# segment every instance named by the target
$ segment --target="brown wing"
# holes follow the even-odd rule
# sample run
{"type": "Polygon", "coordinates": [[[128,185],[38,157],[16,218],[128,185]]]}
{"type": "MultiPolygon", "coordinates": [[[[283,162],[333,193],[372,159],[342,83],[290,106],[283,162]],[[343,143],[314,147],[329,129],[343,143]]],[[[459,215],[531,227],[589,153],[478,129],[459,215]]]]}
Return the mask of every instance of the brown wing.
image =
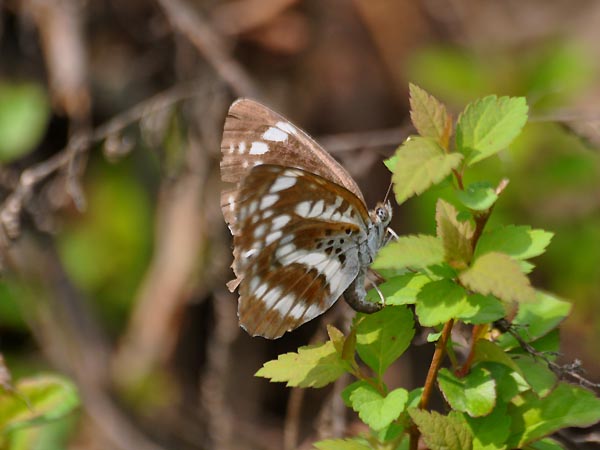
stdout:
{"type": "Polygon", "coordinates": [[[272,165],[261,165],[252,169],[241,184],[237,215],[239,232],[234,239],[234,269],[240,280],[238,313],[241,325],[252,335],[276,338],[325,312],[343,293],[360,272],[359,245],[366,240],[370,220],[364,203],[350,191],[319,176],[302,170],[272,165]]]}
{"type": "Polygon", "coordinates": [[[225,122],[221,148],[222,153],[221,168],[221,177],[223,181],[235,185],[223,191],[221,197],[221,205],[224,217],[235,235],[235,204],[238,194],[239,184],[254,166],[262,164],[270,164],[298,168],[318,175],[349,190],[364,203],[364,199],[360,190],[352,178],[342,166],[311,138],[303,131],[293,125],[289,121],[260,103],[249,99],[239,99],[231,105],[225,122]]]}

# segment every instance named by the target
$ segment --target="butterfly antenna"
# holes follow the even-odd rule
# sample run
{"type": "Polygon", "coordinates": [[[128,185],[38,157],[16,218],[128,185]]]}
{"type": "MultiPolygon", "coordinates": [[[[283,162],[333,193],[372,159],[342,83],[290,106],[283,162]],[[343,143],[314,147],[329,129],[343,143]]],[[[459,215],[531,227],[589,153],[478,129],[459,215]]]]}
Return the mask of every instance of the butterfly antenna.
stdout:
{"type": "Polygon", "coordinates": [[[385,196],[384,199],[383,203],[385,204],[387,201],[393,185],[391,179],[385,196]]]}

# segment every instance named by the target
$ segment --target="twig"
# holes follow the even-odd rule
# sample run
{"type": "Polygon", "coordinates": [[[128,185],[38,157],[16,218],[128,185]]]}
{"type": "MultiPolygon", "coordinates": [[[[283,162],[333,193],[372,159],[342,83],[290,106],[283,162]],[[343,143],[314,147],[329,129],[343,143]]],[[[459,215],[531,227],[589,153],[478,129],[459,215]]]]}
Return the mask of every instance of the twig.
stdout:
{"type": "MultiPolygon", "coordinates": [[[[437,342],[435,351],[427,375],[423,391],[419,405],[419,409],[425,409],[428,405],[436,378],[445,354],[447,344],[451,334],[454,323],[453,318],[444,325],[440,338],[437,342]]],[[[415,450],[418,448],[418,444],[420,433],[417,427],[413,424],[410,431],[410,442],[409,446],[410,450],[415,450]]]]}
{"type": "Polygon", "coordinates": [[[306,390],[301,388],[292,388],[289,397],[286,409],[286,411],[283,434],[283,450],[293,450],[298,448],[298,443],[302,406],[306,390]]]}
{"type": "Polygon", "coordinates": [[[413,129],[411,125],[407,124],[399,127],[384,129],[350,133],[345,133],[321,136],[316,140],[331,153],[341,153],[366,148],[397,146],[401,144],[408,136],[413,129]]]}
{"type": "MultiPolygon", "coordinates": [[[[160,93],[136,105],[130,109],[116,116],[94,130],[76,133],[70,139],[64,149],[49,158],[26,169],[21,174],[12,193],[8,195],[0,207],[0,247],[4,247],[8,244],[9,240],[18,237],[20,230],[20,222],[19,217],[35,186],[51,175],[61,170],[68,170],[70,165],[77,164],[73,161],[88,149],[91,145],[121,132],[133,123],[140,120],[144,116],[164,108],[169,107],[181,100],[206,93],[204,89],[199,89],[200,85],[196,83],[185,83],[160,93]]],[[[78,186],[71,179],[70,192],[76,202],[79,194],[78,186]]]]}
{"type": "Polygon", "coordinates": [[[244,0],[233,2],[219,3],[216,7],[212,16],[215,24],[221,30],[228,35],[237,35],[255,29],[264,25],[275,18],[299,0],[244,0]]]}
{"type": "Polygon", "coordinates": [[[437,374],[441,366],[445,352],[446,346],[451,334],[454,323],[453,318],[445,324],[440,337],[436,345],[436,349],[433,356],[432,361],[426,379],[422,396],[419,405],[419,409],[425,409],[428,404],[437,374]]]}
{"type": "Polygon", "coordinates": [[[231,369],[233,340],[239,335],[240,329],[235,321],[230,320],[235,314],[235,305],[223,290],[219,290],[215,294],[213,301],[216,321],[214,329],[207,347],[207,365],[204,371],[205,375],[201,383],[201,401],[207,414],[207,421],[208,429],[213,448],[220,449],[235,448],[233,437],[234,428],[233,421],[233,412],[227,400],[229,382],[229,377],[232,373],[231,369]]]}
{"type": "Polygon", "coordinates": [[[571,378],[579,383],[580,385],[590,389],[600,391],[600,383],[595,383],[585,378],[582,374],[584,371],[582,363],[579,359],[575,359],[572,363],[561,365],[556,363],[550,359],[547,353],[539,351],[523,339],[520,334],[516,331],[514,326],[506,321],[500,321],[501,330],[510,334],[524,351],[534,357],[540,359],[547,364],[548,368],[561,379],[571,378]]]}
{"type": "Polygon", "coordinates": [[[197,11],[184,1],[180,0],[157,0],[173,26],[186,36],[214,68],[217,72],[231,87],[237,95],[260,98],[259,89],[244,68],[234,59],[230,55],[222,38],[197,11]]]}

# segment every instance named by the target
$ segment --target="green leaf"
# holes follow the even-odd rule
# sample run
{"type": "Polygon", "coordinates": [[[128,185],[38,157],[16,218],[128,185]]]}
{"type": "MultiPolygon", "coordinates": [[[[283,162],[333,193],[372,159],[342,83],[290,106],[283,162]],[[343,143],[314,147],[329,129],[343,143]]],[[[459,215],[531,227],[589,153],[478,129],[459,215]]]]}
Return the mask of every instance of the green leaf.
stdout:
{"type": "Polygon", "coordinates": [[[544,397],[550,393],[555,387],[558,381],[556,375],[548,368],[546,363],[540,360],[535,360],[532,356],[524,355],[521,357],[517,357],[514,361],[519,367],[522,374],[527,382],[538,396],[544,397]]]}
{"type": "Polygon", "coordinates": [[[0,161],[7,162],[24,155],[33,149],[43,137],[46,129],[50,114],[50,106],[45,91],[40,85],[31,83],[10,84],[3,81],[0,85],[0,161]]]}
{"type": "Polygon", "coordinates": [[[522,376],[518,373],[514,371],[506,365],[494,362],[480,362],[476,365],[480,365],[490,371],[496,383],[497,388],[496,389],[498,400],[502,402],[509,402],[517,395],[522,392],[529,391],[531,388],[522,376]]]}
{"type": "Polygon", "coordinates": [[[410,407],[415,407],[415,408],[419,405],[424,389],[423,387],[419,387],[414,389],[409,392],[409,395],[407,404],[407,408],[410,407]]]}
{"type": "Polygon", "coordinates": [[[520,375],[523,376],[520,366],[499,346],[497,344],[486,339],[478,339],[475,345],[474,362],[495,362],[506,366],[520,375]]]}
{"type": "Polygon", "coordinates": [[[524,450],[565,450],[565,448],[558,442],[550,438],[546,438],[539,441],[532,443],[524,448],[524,450]]]}
{"type": "Polygon", "coordinates": [[[440,338],[442,334],[442,332],[437,332],[433,333],[429,333],[427,336],[427,342],[431,343],[432,342],[437,342],[440,338]]]}
{"type": "Polygon", "coordinates": [[[398,157],[395,155],[393,155],[393,156],[385,160],[384,161],[384,165],[387,167],[389,171],[393,173],[394,172],[398,162],[398,157]]]}
{"type": "Polygon", "coordinates": [[[466,292],[463,288],[452,281],[447,279],[443,279],[431,282],[423,287],[417,296],[416,312],[419,317],[419,322],[424,326],[435,326],[446,322],[451,319],[456,318],[460,319],[464,317],[470,318],[476,317],[480,310],[480,305],[476,304],[477,298],[473,296],[468,296],[466,292]]]}
{"type": "Polygon", "coordinates": [[[502,450],[506,449],[505,442],[509,436],[510,432],[510,418],[506,412],[507,407],[505,403],[499,403],[488,415],[481,417],[472,417],[466,416],[465,418],[473,436],[473,450],[502,450]]]}
{"type": "Polygon", "coordinates": [[[489,414],[492,410],[496,402],[496,384],[490,372],[480,366],[472,368],[470,373],[462,378],[458,378],[451,372],[445,368],[440,369],[438,376],[438,384],[446,400],[454,410],[465,412],[472,417],[479,417],[489,414]]]}
{"type": "Polygon", "coordinates": [[[336,380],[350,368],[337,351],[332,341],[328,341],[324,343],[299,348],[297,353],[292,352],[280,355],[277,360],[273,360],[266,363],[256,372],[255,376],[267,378],[272,382],[286,382],[287,386],[320,388],[336,380]]]}
{"type": "Polygon", "coordinates": [[[409,345],[414,335],[414,322],[412,312],[404,306],[389,306],[373,314],[365,315],[361,314],[356,330],[356,349],[361,359],[377,374],[381,376],[389,366],[402,355],[409,345]]]}
{"type": "MultiPolygon", "coordinates": [[[[555,328],[540,338],[529,342],[529,345],[539,352],[545,353],[548,360],[554,361],[557,359],[557,355],[560,350],[560,336],[559,329],[555,328]]],[[[520,347],[517,347],[509,350],[509,353],[514,356],[519,356],[528,353],[520,347]]]]}
{"type": "Polygon", "coordinates": [[[496,297],[489,295],[485,296],[480,294],[473,294],[468,297],[468,303],[477,309],[473,312],[466,310],[462,312],[459,318],[466,323],[473,324],[483,324],[493,322],[505,316],[506,312],[505,306],[496,297]]]}
{"type": "Polygon", "coordinates": [[[410,105],[411,109],[410,114],[412,122],[418,132],[421,136],[435,139],[442,147],[446,148],[448,144],[452,123],[445,106],[434,97],[424,90],[410,82],[409,86],[410,98],[410,105]]]}
{"type": "Polygon", "coordinates": [[[459,278],[463,285],[475,292],[486,295],[493,294],[501,300],[508,302],[514,301],[521,302],[526,302],[535,298],[535,291],[531,286],[529,280],[520,270],[519,264],[506,254],[495,252],[491,252],[483,255],[476,259],[470,268],[461,273],[459,278]]]}
{"type": "MultiPolygon", "coordinates": [[[[432,280],[428,277],[419,273],[408,273],[390,279],[378,286],[385,299],[387,305],[394,305],[415,304],[417,295],[422,287],[432,280]]],[[[379,301],[379,296],[376,290],[373,289],[368,292],[367,299],[371,301],[379,301]]]]}
{"type": "Polygon", "coordinates": [[[457,123],[456,138],[457,149],[465,155],[467,165],[471,166],[477,162],[489,157],[507,147],[521,131],[527,120],[528,107],[525,98],[519,97],[498,97],[491,95],[469,104],[460,116],[457,123]]]}
{"type": "Polygon", "coordinates": [[[498,197],[492,184],[488,182],[477,182],[470,184],[463,190],[456,191],[457,196],[463,205],[472,210],[479,211],[484,211],[489,209],[496,201],[498,197]]]}
{"type": "MultiPolygon", "coordinates": [[[[377,439],[381,442],[388,442],[393,440],[397,438],[405,431],[406,427],[402,424],[398,422],[392,422],[391,424],[384,428],[375,432],[377,439]]],[[[401,450],[401,447],[394,447],[394,450],[401,450]]],[[[404,441],[408,441],[408,439],[404,439],[404,441]]],[[[408,450],[408,448],[405,449],[408,450]]]]}
{"type": "Polygon", "coordinates": [[[549,435],[558,430],[568,427],[583,427],[590,426],[600,421],[600,401],[593,393],[582,388],[562,382],[545,398],[540,398],[532,392],[528,391],[515,398],[508,408],[508,413],[512,417],[511,436],[508,442],[511,448],[519,448],[527,444],[549,435]]]}
{"type": "Polygon", "coordinates": [[[413,195],[421,193],[434,184],[438,183],[448,176],[453,170],[459,166],[463,156],[459,153],[452,153],[448,154],[432,139],[420,137],[410,137],[396,150],[397,162],[392,177],[396,199],[399,205],[413,195]]]}
{"type": "MultiPolygon", "coordinates": [[[[571,308],[571,304],[552,295],[541,291],[536,291],[536,298],[534,302],[521,303],[517,314],[512,323],[515,325],[523,325],[515,327],[515,331],[527,342],[531,342],[544,336],[554,329],[569,315],[571,308]]],[[[516,341],[510,334],[506,333],[499,338],[498,342],[501,347],[505,349],[509,349],[519,346],[516,341]]]]}
{"type": "Polygon", "coordinates": [[[7,445],[2,449],[19,450],[63,450],[68,448],[69,444],[77,430],[78,423],[80,423],[78,414],[71,414],[62,418],[38,425],[16,429],[6,435],[7,445]]]}
{"type": "Polygon", "coordinates": [[[418,409],[409,409],[409,414],[417,426],[420,432],[426,445],[432,450],[461,450],[470,449],[472,445],[472,436],[464,418],[460,413],[453,411],[447,416],[442,415],[434,411],[431,412],[418,409]]]}
{"type": "Polygon", "coordinates": [[[64,377],[55,375],[41,375],[22,379],[15,384],[16,394],[6,393],[0,396],[0,432],[6,432],[28,426],[43,424],[64,417],[75,410],[80,405],[77,390],[74,384],[64,377]]]}
{"type": "Polygon", "coordinates": [[[361,438],[347,438],[345,439],[330,439],[316,442],[312,445],[319,450],[371,450],[372,448],[367,442],[367,441],[361,438]]]}
{"type": "Polygon", "coordinates": [[[528,226],[522,226],[508,225],[483,233],[478,242],[475,253],[476,257],[491,252],[498,252],[507,254],[512,257],[520,260],[532,258],[543,254],[553,237],[553,233],[538,229],[532,229],[528,226]]]}
{"type": "Polygon", "coordinates": [[[401,388],[396,389],[383,396],[376,388],[364,381],[359,381],[347,387],[345,396],[349,401],[352,408],[359,416],[362,421],[374,430],[380,430],[386,427],[399,417],[404,410],[408,399],[408,391],[401,388]]]}
{"type": "Polygon", "coordinates": [[[439,198],[436,207],[436,213],[437,235],[442,241],[444,248],[445,260],[451,267],[458,268],[465,268],[471,259],[472,253],[472,248],[471,239],[474,233],[474,229],[470,221],[458,222],[457,217],[458,213],[454,206],[439,198]]]}
{"type": "Polygon", "coordinates": [[[327,324],[327,331],[329,338],[337,352],[341,355],[343,351],[344,344],[346,339],[342,331],[330,324],[327,324]]]}
{"type": "Polygon", "coordinates": [[[396,241],[389,244],[380,250],[372,266],[373,269],[395,269],[412,268],[417,269],[444,262],[444,252],[441,240],[433,236],[425,235],[411,235],[401,237],[396,241]]]}

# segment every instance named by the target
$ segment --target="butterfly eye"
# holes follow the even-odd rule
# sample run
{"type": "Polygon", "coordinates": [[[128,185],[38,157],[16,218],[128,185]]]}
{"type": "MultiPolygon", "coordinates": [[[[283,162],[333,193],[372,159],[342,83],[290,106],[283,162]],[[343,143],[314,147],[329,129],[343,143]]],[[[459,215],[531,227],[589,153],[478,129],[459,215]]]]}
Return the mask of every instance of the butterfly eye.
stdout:
{"type": "Polygon", "coordinates": [[[388,210],[384,207],[380,207],[376,208],[376,215],[379,220],[383,223],[387,222],[389,219],[389,215],[388,210]]]}

